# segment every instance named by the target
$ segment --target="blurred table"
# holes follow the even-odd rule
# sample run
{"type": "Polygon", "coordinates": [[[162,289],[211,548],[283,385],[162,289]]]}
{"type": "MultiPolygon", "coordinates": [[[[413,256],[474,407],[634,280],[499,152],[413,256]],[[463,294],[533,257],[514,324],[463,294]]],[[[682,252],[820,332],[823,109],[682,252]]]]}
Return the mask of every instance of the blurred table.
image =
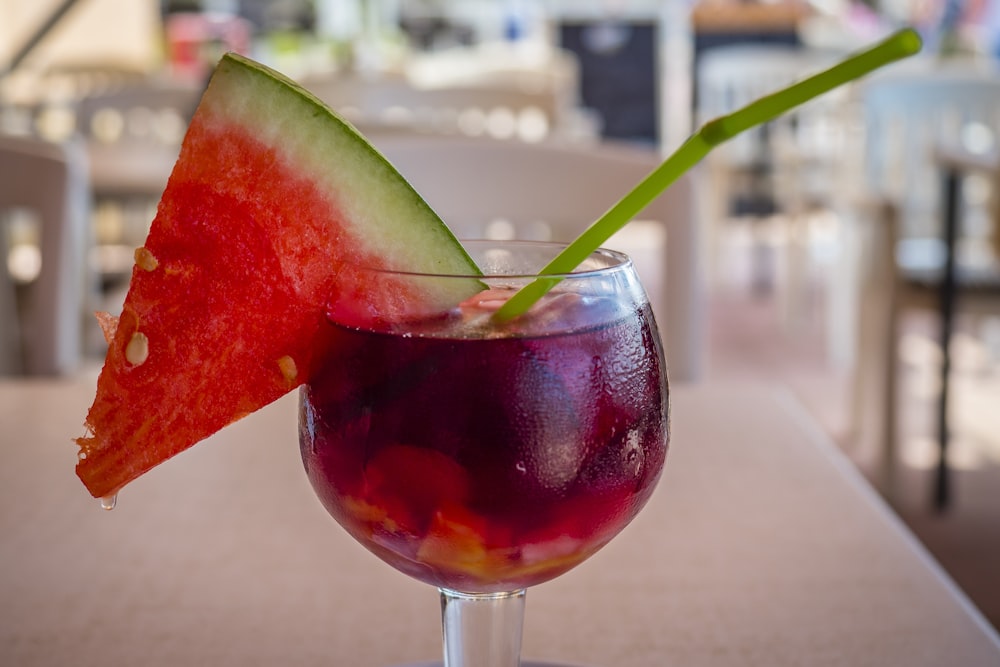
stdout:
{"type": "MultiPolygon", "coordinates": [[[[221,432],[125,488],[114,511],[102,512],[74,476],[75,437],[92,397],[96,373],[91,371],[71,380],[0,381],[0,665],[35,665],[329,665],[386,666],[439,657],[438,598],[433,590],[396,573],[354,543],[321,509],[302,472],[296,445],[296,396],[289,396],[221,432]]],[[[975,609],[788,394],[768,384],[678,386],[672,394],[673,444],[662,483],[646,511],[615,541],[579,568],[529,592],[524,654],[531,659],[595,666],[646,667],[654,665],[908,665],[1000,665],[1000,640],[975,609]]]]}
{"type": "MultiPolygon", "coordinates": [[[[969,174],[978,173],[987,176],[995,198],[1000,196],[996,190],[1000,185],[1000,152],[996,149],[980,152],[973,152],[961,146],[944,144],[936,147],[934,157],[942,175],[942,207],[943,211],[942,230],[945,258],[938,288],[940,323],[939,344],[942,356],[939,374],[940,382],[937,416],[937,428],[939,459],[934,488],[934,505],[939,509],[947,509],[951,500],[950,480],[947,451],[950,437],[949,418],[949,381],[951,370],[951,345],[958,302],[961,298],[958,251],[963,204],[962,187],[964,179],[969,174]]],[[[992,224],[993,261],[1000,257],[1000,204],[994,204],[995,208],[990,216],[992,224]]],[[[994,300],[1000,300],[1000,285],[989,285],[997,280],[997,271],[993,267],[991,281],[980,281],[980,288],[994,291],[994,300]]]]}

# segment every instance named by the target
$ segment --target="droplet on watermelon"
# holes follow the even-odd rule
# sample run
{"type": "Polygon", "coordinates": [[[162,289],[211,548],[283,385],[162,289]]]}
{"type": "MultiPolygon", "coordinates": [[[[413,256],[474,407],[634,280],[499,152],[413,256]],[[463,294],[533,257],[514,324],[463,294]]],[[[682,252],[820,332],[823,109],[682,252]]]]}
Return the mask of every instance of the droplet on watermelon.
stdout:
{"type": "Polygon", "coordinates": [[[110,346],[86,420],[87,435],[76,440],[81,450],[76,472],[94,498],[111,497],[128,482],[236,420],[274,401],[308,379],[324,343],[326,311],[374,321],[408,318],[449,308],[483,288],[474,278],[459,284],[411,283],[401,279],[373,285],[361,280],[349,262],[409,271],[478,274],[477,268],[449,229],[393,167],[365,139],[314,96],[280,74],[241,56],[227,54],[221,61],[191,121],[144,246],[136,251],[132,278],[120,317],[100,316],[110,346]]]}

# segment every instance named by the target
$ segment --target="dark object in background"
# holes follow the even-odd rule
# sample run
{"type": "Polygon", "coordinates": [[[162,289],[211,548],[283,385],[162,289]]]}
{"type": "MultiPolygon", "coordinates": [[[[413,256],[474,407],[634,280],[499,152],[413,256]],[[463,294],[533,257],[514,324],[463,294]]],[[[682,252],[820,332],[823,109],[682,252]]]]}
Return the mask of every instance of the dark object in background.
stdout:
{"type": "Polygon", "coordinates": [[[658,143],[657,32],[655,23],[605,20],[579,23],[567,22],[559,26],[559,45],[575,54],[580,65],[580,100],[584,106],[595,111],[602,120],[602,137],[646,143],[658,143]]]}

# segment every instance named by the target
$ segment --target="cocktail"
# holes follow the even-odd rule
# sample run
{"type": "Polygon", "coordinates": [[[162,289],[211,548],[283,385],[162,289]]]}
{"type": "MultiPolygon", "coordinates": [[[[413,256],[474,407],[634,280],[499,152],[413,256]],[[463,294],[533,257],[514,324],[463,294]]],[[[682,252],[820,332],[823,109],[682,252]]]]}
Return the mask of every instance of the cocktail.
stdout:
{"type": "MultiPolygon", "coordinates": [[[[330,317],[330,352],[308,385],[301,388],[300,445],[306,472],[322,504],[353,537],[394,568],[441,589],[446,646],[445,665],[518,665],[524,589],[562,574],[594,553],[623,529],[648,500],[662,471],[669,433],[667,375],[660,338],[648,302],[629,258],[611,251],[598,251],[525,314],[499,322],[496,309],[562,249],[557,244],[483,241],[464,244],[486,275],[474,277],[484,289],[450,311],[415,320],[364,327],[347,326],[330,317]]],[[[410,276],[406,280],[466,280],[470,277],[410,276]]],[[[373,283],[386,272],[375,270],[373,283]]]]}
{"type": "Polygon", "coordinates": [[[917,33],[904,29],[871,49],[705,125],[569,245],[471,242],[463,245],[406,180],[356,130],[310,93],[274,70],[232,53],[222,58],[194,114],[144,246],[137,249],[130,286],[120,315],[99,316],[109,348],[79,445],[77,473],[89,492],[110,508],[123,486],[226,426],[301,386],[300,441],[306,471],[322,503],[353,536],[391,566],[442,589],[447,665],[517,665],[524,589],[562,574],[594,553],[625,527],[648,500],[664,463],[669,429],[665,359],[647,300],[627,257],[597,248],[715,145],[854,78],[920,50],[917,33]]]}

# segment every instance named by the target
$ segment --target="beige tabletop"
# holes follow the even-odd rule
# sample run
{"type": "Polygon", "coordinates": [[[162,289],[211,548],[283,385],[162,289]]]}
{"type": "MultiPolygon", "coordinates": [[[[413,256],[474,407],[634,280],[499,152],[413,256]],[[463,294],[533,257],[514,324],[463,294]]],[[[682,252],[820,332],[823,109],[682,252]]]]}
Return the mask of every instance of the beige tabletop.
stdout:
{"type": "MultiPolygon", "coordinates": [[[[359,547],[325,514],[309,489],[296,449],[296,400],[293,394],[214,436],[127,487],[113,512],[103,512],[73,475],[76,436],[92,395],[94,373],[71,380],[0,381],[0,666],[296,665],[383,666],[439,658],[438,600],[434,590],[398,574],[359,547]]],[[[889,666],[1000,666],[1000,639],[788,395],[775,387],[748,384],[677,387],[672,394],[673,441],[662,483],[646,511],[617,539],[581,567],[528,593],[524,654],[532,659],[596,667],[798,665],[889,666]]]]}

